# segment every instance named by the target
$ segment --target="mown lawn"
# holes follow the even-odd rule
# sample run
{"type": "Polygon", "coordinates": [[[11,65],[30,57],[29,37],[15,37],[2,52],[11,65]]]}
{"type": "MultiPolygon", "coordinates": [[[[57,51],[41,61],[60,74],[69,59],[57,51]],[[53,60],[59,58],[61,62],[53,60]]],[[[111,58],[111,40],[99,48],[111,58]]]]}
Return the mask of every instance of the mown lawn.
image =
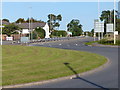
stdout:
{"type": "Polygon", "coordinates": [[[75,74],[63,64],[66,62],[71,64],[70,65],[75,71],[79,73],[87,71],[95,68],[103,64],[107,61],[105,57],[99,55],[86,52],[85,52],[70,50],[57,49],[53,48],[43,47],[25,46],[17,46],[11,45],[13,46],[7,45],[3,45],[2,48],[2,72],[3,78],[2,76],[3,82],[2,80],[2,85],[12,85],[26,83],[38,81],[51,79],[66,76],[75,74]]]}

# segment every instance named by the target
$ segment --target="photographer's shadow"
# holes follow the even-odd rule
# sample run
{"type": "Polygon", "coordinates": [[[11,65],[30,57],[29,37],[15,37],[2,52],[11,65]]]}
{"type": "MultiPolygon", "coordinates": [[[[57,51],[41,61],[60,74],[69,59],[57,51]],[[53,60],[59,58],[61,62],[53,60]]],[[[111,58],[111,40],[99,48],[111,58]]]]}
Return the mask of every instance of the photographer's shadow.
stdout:
{"type": "Polygon", "coordinates": [[[104,87],[92,82],[85,79],[79,76],[79,74],[68,64],[70,63],[64,63],[64,65],[68,67],[76,76],[77,77],[71,79],[79,79],[84,81],[97,87],[105,90],[109,90],[109,89],[104,87]]]}

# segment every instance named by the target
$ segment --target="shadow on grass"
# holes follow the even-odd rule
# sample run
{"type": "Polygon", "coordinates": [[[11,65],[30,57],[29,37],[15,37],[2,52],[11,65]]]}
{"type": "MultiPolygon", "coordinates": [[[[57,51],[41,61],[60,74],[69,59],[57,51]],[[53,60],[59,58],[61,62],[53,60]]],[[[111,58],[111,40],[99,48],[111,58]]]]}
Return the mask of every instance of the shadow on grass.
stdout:
{"type": "Polygon", "coordinates": [[[64,63],[76,76],[76,77],[72,79],[79,79],[84,81],[97,87],[105,90],[109,90],[109,89],[104,87],[92,82],[80,77],[76,71],[68,64],[70,63],[64,63]]]}

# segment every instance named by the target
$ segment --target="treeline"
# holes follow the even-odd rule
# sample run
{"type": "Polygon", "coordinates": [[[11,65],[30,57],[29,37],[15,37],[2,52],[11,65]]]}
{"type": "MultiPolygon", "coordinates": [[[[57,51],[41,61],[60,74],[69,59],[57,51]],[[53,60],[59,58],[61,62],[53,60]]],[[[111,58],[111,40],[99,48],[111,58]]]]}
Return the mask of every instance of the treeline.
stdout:
{"type": "MultiPolygon", "coordinates": [[[[37,20],[33,18],[28,19],[30,18],[28,18],[26,21],[24,18],[20,18],[18,19],[14,22],[11,23],[25,23],[34,22],[32,23],[36,22],[43,23],[45,22],[41,20],[37,20]]],[[[5,21],[10,23],[11,22],[7,19],[3,19],[2,21],[5,21]]]]}

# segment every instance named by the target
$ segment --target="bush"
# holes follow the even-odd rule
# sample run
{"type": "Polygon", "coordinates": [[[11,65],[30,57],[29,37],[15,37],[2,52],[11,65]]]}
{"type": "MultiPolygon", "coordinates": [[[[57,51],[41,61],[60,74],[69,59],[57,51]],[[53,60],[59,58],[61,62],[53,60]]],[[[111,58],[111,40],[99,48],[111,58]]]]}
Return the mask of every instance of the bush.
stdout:
{"type": "Polygon", "coordinates": [[[38,37],[37,38],[37,34],[34,30],[33,33],[33,39],[37,39],[38,37]]]}
{"type": "Polygon", "coordinates": [[[59,31],[55,30],[51,33],[51,37],[52,36],[64,37],[67,36],[67,32],[65,31],[61,31],[63,30],[59,31]]]}
{"type": "Polygon", "coordinates": [[[43,39],[41,38],[45,38],[45,30],[40,27],[39,28],[35,28],[35,31],[37,35],[37,38],[41,37],[39,38],[43,39]]]}
{"type": "MultiPolygon", "coordinates": [[[[108,45],[114,45],[114,40],[100,39],[102,40],[98,41],[98,43],[108,45]]],[[[120,45],[120,40],[116,40],[116,45],[120,45]]]]}

